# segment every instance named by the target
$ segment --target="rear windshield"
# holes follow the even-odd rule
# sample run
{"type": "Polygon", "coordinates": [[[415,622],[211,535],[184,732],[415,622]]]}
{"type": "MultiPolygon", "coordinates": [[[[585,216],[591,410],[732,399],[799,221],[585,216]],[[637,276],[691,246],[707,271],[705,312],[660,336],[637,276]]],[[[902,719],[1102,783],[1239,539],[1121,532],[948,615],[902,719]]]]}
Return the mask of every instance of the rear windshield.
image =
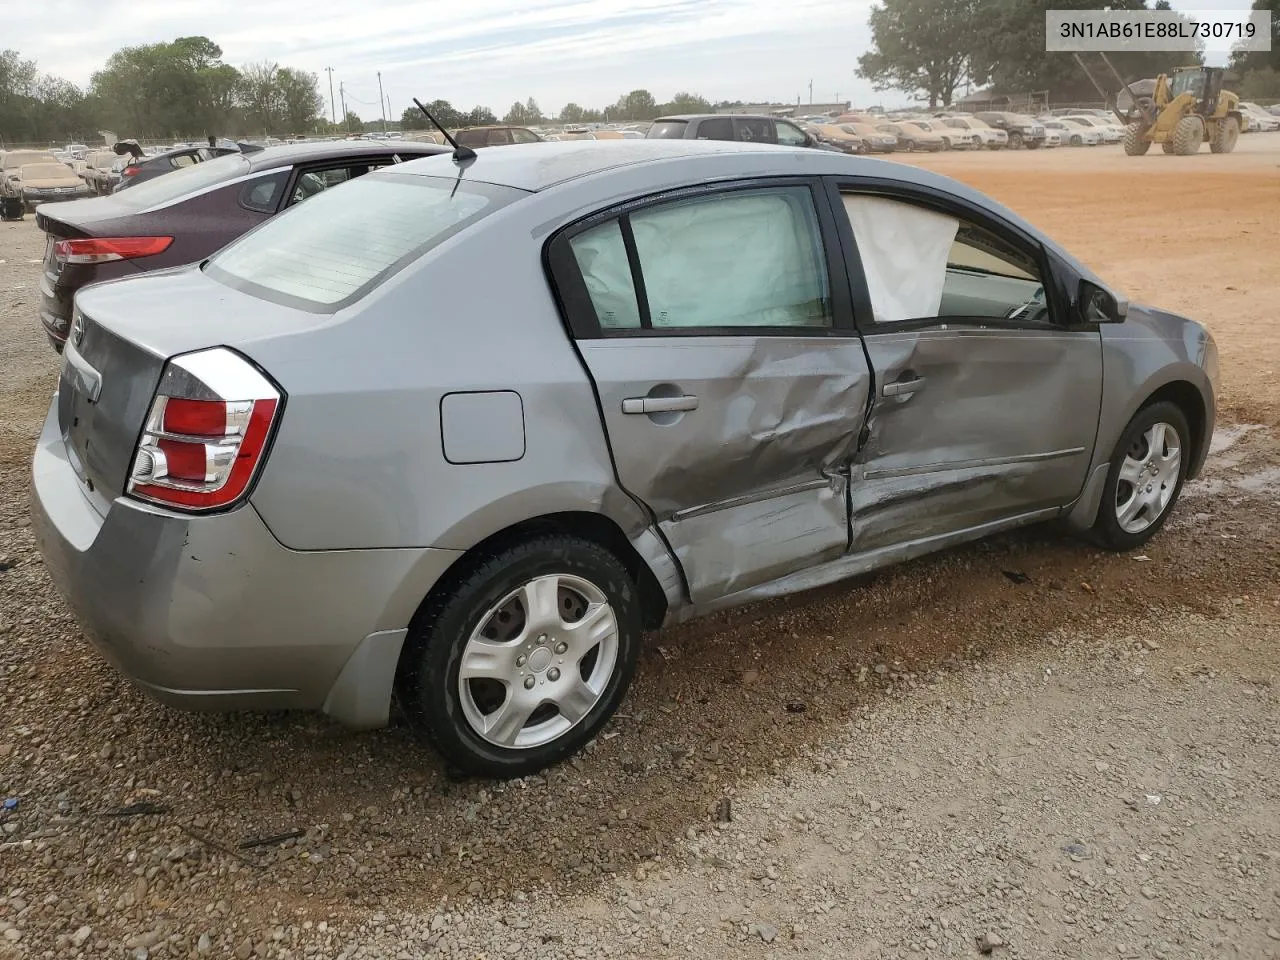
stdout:
{"type": "Polygon", "coordinates": [[[646,138],[683,139],[688,122],[681,120],[665,120],[653,122],[646,134],[646,138]]]}
{"type": "Polygon", "coordinates": [[[249,173],[251,164],[242,154],[230,154],[200,163],[195,163],[144,181],[112,195],[113,201],[135,210],[148,209],[165,204],[184,196],[249,173]]]}
{"type": "Polygon", "coordinates": [[[405,174],[373,173],[321,193],[263,224],[215,255],[204,268],[213,278],[261,298],[317,312],[332,312],[354,302],[387,277],[459,231],[524,194],[518,190],[481,183],[405,174]]]}
{"type": "Polygon", "coordinates": [[[22,180],[69,178],[76,180],[77,176],[72,168],[62,163],[45,163],[24,164],[19,170],[22,180]]]}
{"type": "Polygon", "coordinates": [[[48,162],[53,162],[57,159],[50,153],[42,151],[14,151],[6,154],[0,154],[0,168],[7,170],[14,170],[26,164],[48,162]]]}

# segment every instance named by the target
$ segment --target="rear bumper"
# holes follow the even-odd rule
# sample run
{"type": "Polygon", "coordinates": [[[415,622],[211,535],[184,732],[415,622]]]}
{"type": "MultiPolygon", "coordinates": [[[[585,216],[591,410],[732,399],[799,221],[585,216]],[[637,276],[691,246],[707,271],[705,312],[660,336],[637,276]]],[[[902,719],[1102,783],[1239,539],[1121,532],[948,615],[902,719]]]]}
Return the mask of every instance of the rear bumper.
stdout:
{"type": "Polygon", "coordinates": [[[93,644],[123,673],[154,698],[182,708],[220,711],[250,709],[324,709],[349,726],[368,727],[386,723],[395,663],[408,622],[426,592],[458,555],[452,551],[421,549],[298,552],[282,547],[250,505],[217,516],[185,517],[116,498],[103,518],[90,504],[68,459],[57,424],[56,398],[34,453],[32,496],[33,527],[51,577],[76,614],[93,644]]]}

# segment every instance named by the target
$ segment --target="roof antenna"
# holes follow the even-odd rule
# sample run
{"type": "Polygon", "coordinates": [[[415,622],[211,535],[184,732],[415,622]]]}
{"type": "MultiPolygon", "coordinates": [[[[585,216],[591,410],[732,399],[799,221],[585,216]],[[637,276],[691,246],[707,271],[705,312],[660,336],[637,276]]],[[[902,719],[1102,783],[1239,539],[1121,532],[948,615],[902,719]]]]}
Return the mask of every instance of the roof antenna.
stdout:
{"type": "Polygon", "coordinates": [[[446,140],[454,149],[452,156],[453,161],[459,164],[476,159],[476,154],[473,149],[458,144],[451,134],[435,119],[421,102],[416,97],[412,100],[421,111],[442,134],[446,140]]]}

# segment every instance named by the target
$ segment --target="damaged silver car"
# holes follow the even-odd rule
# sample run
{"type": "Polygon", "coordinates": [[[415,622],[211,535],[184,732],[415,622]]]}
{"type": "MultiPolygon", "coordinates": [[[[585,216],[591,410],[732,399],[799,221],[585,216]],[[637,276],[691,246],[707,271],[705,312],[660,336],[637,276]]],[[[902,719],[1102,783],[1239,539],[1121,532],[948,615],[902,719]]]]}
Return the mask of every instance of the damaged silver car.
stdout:
{"type": "Polygon", "coordinates": [[[641,632],[742,602],[800,591],[1011,527],[1055,519],[1116,551],[1137,547],[1158,531],[1206,456],[1215,418],[1216,346],[1199,323],[1127,301],[1023,219],[967,187],[919,168],[825,152],[725,142],[651,140],[537,145],[408,161],[330,190],[262,225],[202,263],[80,291],[59,385],[34,457],[34,517],[48,569],[98,647],[144,690],[170,704],[202,709],[316,708],[355,728],[386,724],[394,697],[408,722],[459,767],[489,776],[525,775],[580,749],[615,712],[635,669],[641,632]]]}

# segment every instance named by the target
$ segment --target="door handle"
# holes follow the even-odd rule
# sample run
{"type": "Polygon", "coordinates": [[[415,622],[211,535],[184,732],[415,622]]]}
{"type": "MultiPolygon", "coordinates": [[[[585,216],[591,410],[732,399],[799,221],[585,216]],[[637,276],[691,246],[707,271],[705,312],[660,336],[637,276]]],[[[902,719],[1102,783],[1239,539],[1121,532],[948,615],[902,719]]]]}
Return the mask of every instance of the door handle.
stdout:
{"type": "Polygon", "coordinates": [[[697,409],[699,401],[697,397],[692,395],[684,395],[672,397],[644,397],[626,398],[622,400],[621,408],[623,414],[649,414],[669,412],[691,411],[697,409]]]}
{"type": "Polygon", "coordinates": [[[926,383],[926,378],[918,377],[913,379],[885,384],[882,389],[882,395],[886,397],[908,395],[922,389],[926,383]]]}

